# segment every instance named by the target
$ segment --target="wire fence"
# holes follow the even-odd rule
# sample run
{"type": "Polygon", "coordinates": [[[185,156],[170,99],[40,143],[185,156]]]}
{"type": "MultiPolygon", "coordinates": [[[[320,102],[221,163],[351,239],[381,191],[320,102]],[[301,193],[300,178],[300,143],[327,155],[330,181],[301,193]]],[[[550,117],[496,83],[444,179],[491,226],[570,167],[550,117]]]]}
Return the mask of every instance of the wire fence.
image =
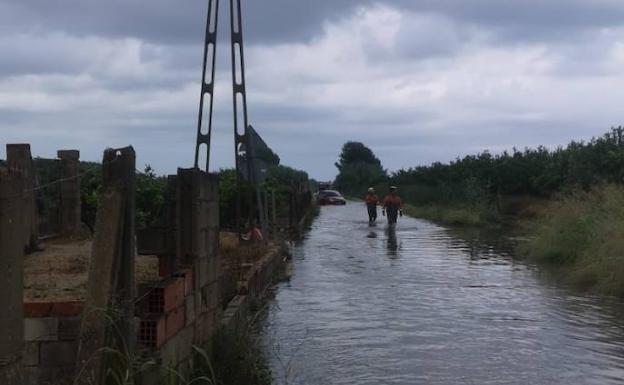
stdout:
{"type": "MultiPolygon", "coordinates": [[[[37,185],[35,187],[22,190],[21,194],[17,194],[10,196],[3,197],[2,199],[13,199],[23,197],[27,194],[46,190],[52,187],[56,187],[62,183],[78,179],[83,177],[90,173],[90,171],[82,171],[73,176],[68,177],[58,178],[52,181],[37,185]]],[[[118,157],[113,160],[99,164],[102,167],[114,163],[118,161],[119,157],[118,157]]],[[[136,170],[139,174],[143,172],[136,170]]]]}

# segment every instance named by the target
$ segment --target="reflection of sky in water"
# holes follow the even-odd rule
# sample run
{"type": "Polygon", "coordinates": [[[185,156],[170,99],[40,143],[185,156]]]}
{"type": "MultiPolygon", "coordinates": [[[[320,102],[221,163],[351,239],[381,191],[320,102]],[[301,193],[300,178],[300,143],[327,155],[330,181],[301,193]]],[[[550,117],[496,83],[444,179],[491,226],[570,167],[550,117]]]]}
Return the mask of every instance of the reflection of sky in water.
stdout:
{"type": "Polygon", "coordinates": [[[377,227],[368,227],[365,206],[352,204],[345,207],[325,207],[306,240],[294,248],[294,274],[291,281],[280,286],[268,316],[265,338],[277,384],[624,384],[624,319],[617,304],[607,304],[595,298],[578,296],[540,281],[535,268],[511,259],[504,243],[485,242],[407,217],[401,218],[395,230],[389,230],[380,216],[377,227]]]}

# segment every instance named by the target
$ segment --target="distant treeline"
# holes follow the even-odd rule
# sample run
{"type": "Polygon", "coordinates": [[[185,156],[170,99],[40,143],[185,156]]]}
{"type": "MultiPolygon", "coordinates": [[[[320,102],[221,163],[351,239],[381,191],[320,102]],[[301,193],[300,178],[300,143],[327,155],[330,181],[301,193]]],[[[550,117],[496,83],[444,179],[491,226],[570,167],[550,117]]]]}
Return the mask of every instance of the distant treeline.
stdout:
{"type": "MultiPolygon", "coordinates": [[[[375,157],[372,161],[369,154],[355,161],[351,160],[350,167],[341,166],[336,183],[347,192],[362,195],[367,185],[374,185],[380,188],[392,184],[399,186],[402,193],[411,203],[418,204],[438,203],[442,204],[467,202],[484,203],[502,195],[526,194],[530,195],[548,197],[556,193],[580,189],[587,190],[599,182],[623,183],[624,179],[624,127],[617,127],[602,136],[586,142],[572,142],[566,146],[552,150],[542,147],[508,151],[495,155],[486,151],[476,155],[471,155],[459,158],[449,163],[439,163],[402,170],[389,175],[380,176],[379,171],[383,170],[375,157]],[[360,179],[352,170],[366,168],[374,171],[360,179]],[[351,185],[342,181],[358,181],[351,185]]],[[[354,147],[353,143],[347,143],[345,149],[354,147]]],[[[360,149],[357,153],[366,153],[360,149]]]]}
{"type": "Polygon", "coordinates": [[[624,128],[618,127],[600,137],[584,142],[572,142],[565,147],[552,150],[542,147],[520,151],[515,149],[498,155],[493,155],[488,152],[464,157],[447,164],[435,163],[430,166],[398,171],[390,177],[391,183],[408,186],[413,185],[420,186],[415,203],[468,201],[491,198],[500,195],[527,194],[547,197],[555,193],[579,189],[587,190],[599,182],[622,182],[624,177],[624,128]]]}

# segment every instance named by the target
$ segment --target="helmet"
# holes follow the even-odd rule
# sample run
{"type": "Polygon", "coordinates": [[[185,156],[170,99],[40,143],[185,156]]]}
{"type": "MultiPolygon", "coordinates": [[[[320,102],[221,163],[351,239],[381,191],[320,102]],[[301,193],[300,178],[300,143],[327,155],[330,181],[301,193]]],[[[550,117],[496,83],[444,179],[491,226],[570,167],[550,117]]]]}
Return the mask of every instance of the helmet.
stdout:
{"type": "Polygon", "coordinates": [[[373,187],[369,187],[371,188],[368,188],[368,192],[371,193],[373,193],[375,191],[373,187]]]}

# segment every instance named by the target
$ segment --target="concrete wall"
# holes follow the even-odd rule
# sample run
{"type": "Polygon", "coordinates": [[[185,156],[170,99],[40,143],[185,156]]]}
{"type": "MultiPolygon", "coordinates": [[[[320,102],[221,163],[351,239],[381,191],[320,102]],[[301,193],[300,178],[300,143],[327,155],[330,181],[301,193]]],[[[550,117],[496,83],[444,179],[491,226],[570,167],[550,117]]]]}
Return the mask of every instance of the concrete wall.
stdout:
{"type": "Polygon", "coordinates": [[[0,278],[0,334],[0,383],[10,383],[15,381],[20,372],[21,364],[21,353],[23,342],[23,314],[22,310],[23,292],[23,261],[26,235],[30,232],[29,222],[25,219],[23,192],[26,186],[27,174],[18,167],[0,167],[0,278]]]}
{"type": "Polygon", "coordinates": [[[25,384],[50,385],[58,385],[71,384],[75,370],[78,345],[78,338],[80,330],[80,317],[85,303],[79,302],[64,302],[62,303],[24,303],[24,310],[25,317],[24,322],[23,379],[25,384]]]}
{"type": "MultiPolygon", "coordinates": [[[[228,324],[242,316],[248,299],[259,294],[270,285],[283,254],[276,248],[249,270],[239,283],[239,296],[233,301],[225,317],[220,297],[221,262],[219,258],[219,202],[217,177],[195,169],[180,169],[177,175],[169,177],[165,211],[162,222],[155,228],[138,233],[137,245],[140,253],[154,253],[158,255],[160,280],[138,288],[132,297],[137,333],[126,334],[130,348],[140,358],[153,359],[156,365],[142,374],[143,384],[158,384],[163,368],[173,368],[184,373],[190,366],[194,345],[204,345],[223,323],[228,324]]],[[[81,350],[89,336],[85,331],[85,319],[90,319],[89,305],[83,302],[61,302],[23,303],[23,276],[21,264],[25,242],[33,236],[33,218],[22,215],[24,205],[32,209],[31,195],[22,193],[31,185],[29,170],[23,170],[14,175],[0,167],[0,265],[5,279],[0,282],[6,311],[0,314],[0,325],[4,329],[0,341],[0,383],[11,385],[59,385],[72,383],[76,373],[80,373],[81,350]],[[14,177],[19,177],[20,182],[16,185],[14,177]],[[15,204],[6,198],[15,197],[15,204]],[[7,377],[9,372],[20,376],[7,377]]],[[[117,277],[115,266],[119,267],[119,256],[108,258],[108,252],[116,253],[109,244],[129,245],[128,249],[134,250],[134,235],[134,226],[127,225],[134,216],[134,202],[126,202],[120,212],[125,220],[118,220],[119,214],[107,222],[105,233],[115,235],[117,241],[99,244],[94,240],[87,299],[98,274],[94,267],[101,266],[104,275],[117,277]]],[[[63,234],[71,239],[77,227],[79,201],[78,152],[59,152],[65,175],[61,189],[65,211],[63,234]]],[[[120,188],[121,199],[133,199],[134,188],[121,173],[134,172],[134,167],[125,167],[125,162],[107,161],[107,156],[119,156],[127,149],[105,151],[104,180],[120,188]]],[[[119,292],[117,286],[109,284],[109,301],[119,292]]],[[[25,146],[14,148],[13,159],[24,150],[25,146]]],[[[28,165],[28,158],[12,164],[28,165]]],[[[98,331],[97,344],[105,343],[98,331]]],[[[105,211],[116,211],[104,205],[99,208],[105,211]]],[[[124,260],[135,259],[123,254],[124,260]]]]}
{"type": "Polygon", "coordinates": [[[217,177],[194,169],[180,169],[176,177],[169,177],[169,185],[164,222],[170,221],[167,225],[144,231],[138,241],[140,254],[159,250],[161,283],[140,288],[141,300],[137,308],[137,315],[140,319],[139,336],[139,346],[143,354],[153,357],[158,364],[152,371],[143,374],[144,384],[152,384],[160,377],[162,368],[173,368],[183,372],[189,367],[193,352],[192,346],[206,343],[217,327],[222,314],[219,297],[220,263],[218,253],[219,240],[218,183],[217,177]],[[168,241],[166,237],[172,237],[174,241],[168,241]]]}

